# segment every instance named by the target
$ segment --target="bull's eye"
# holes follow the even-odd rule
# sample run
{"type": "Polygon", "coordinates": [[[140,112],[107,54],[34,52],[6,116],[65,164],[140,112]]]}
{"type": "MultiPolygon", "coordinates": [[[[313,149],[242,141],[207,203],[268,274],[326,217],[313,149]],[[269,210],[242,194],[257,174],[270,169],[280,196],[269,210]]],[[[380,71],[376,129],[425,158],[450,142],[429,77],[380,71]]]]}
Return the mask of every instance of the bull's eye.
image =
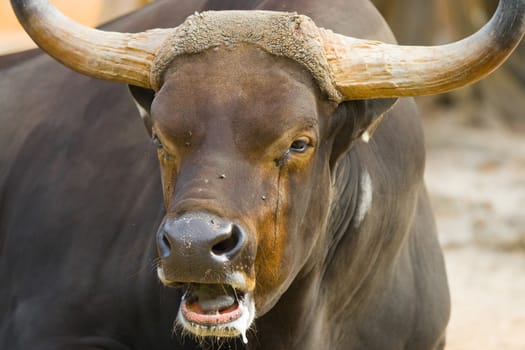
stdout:
{"type": "Polygon", "coordinates": [[[306,138],[301,138],[296,140],[290,145],[290,146],[289,150],[296,153],[304,153],[310,146],[309,140],[306,138]]]}
{"type": "Polygon", "coordinates": [[[163,146],[157,135],[158,134],[153,133],[152,138],[152,142],[155,146],[155,147],[159,149],[162,148],[163,148],[163,146]]]}

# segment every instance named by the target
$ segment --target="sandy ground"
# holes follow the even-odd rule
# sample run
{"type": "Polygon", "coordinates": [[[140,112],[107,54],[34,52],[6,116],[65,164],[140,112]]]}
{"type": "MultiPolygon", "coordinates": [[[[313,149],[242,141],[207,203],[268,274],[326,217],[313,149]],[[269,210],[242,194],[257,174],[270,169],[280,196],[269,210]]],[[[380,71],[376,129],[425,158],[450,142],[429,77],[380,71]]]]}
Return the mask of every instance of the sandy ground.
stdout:
{"type": "Polygon", "coordinates": [[[465,247],[458,249],[449,249],[445,252],[452,298],[452,315],[448,331],[447,350],[525,350],[525,254],[521,252],[504,252],[473,247],[465,247]]]}
{"type": "Polygon", "coordinates": [[[436,114],[426,112],[425,124],[427,143],[427,166],[426,179],[436,215],[440,237],[445,252],[452,299],[452,315],[448,331],[447,350],[525,350],[525,133],[514,131],[496,122],[482,127],[472,125],[464,115],[449,109],[440,109],[436,114]]]}

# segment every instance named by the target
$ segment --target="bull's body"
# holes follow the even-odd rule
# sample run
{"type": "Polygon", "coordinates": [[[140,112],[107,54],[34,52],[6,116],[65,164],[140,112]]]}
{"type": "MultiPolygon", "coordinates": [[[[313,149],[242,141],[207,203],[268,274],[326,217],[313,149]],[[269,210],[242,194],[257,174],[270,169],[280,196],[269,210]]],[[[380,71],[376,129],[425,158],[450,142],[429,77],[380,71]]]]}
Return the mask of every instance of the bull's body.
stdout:
{"type": "MultiPolygon", "coordinates": [[[[60,66],[46,56],[40,55],[1,72],[0,89],[0,349],[199,349],[199,343],[170,332],[179,306],[180,291],[161,287],[154,274],[155,232],[164,214],[157,160],[125,87],[84,78],[60,66]]],[[[423,181],[424,149],[420,123],[412,99],[403,99],[387,114],[368,145],[358,140],[335,169],[330,219],[327,225],[328,234],[333,237],[329,259],[315,261],[315,255],[273,308],[255,321],[255,329],[247,346],[251,349],[440,349],[444,343],[444,333],[449,313],[448,291],[443,262],[423,181]],[[358,236],[377,236],[372,244],[386,247],[383,254],[368,253],[367,249],[353,250],[358,236]],[[359,270],[349,267],[355,256],[362,262],[359,270]]],[[[393,37],[375,9],[367,1],[332,1],[331,5],[315,1],[245,1],[160,1],[109,26],[112,30],[131,31],[178,25],[190,13],[211,9],[266,9],[294,11],[310,16],[321,26],[356,37],[393,41],[393,37]]],[[[233,348],[243,348],[242,342],[230,340],[233,348]]]]}

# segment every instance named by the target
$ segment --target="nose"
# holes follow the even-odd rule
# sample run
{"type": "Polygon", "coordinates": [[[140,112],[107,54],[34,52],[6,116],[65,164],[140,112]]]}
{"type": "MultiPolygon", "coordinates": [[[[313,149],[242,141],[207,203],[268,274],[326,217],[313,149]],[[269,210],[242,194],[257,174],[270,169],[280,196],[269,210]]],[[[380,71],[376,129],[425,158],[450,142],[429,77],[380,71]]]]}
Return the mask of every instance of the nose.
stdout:
{"type": "Polygon", "coordinates": [[[178,279],[182,275],[187,275],[191,270],[198,274],[198,270],[206,271],[224,268],[224,264],[228,264],[238,256],[245,244],[246,238],[244,230],[238,225],[230,221],[210,214],[200,213],[193,213],[184,215],[175,219],[167,219],[157,232],[157,241],[158,253],[163,265],[167,267],[176,274],[178,279]]]}

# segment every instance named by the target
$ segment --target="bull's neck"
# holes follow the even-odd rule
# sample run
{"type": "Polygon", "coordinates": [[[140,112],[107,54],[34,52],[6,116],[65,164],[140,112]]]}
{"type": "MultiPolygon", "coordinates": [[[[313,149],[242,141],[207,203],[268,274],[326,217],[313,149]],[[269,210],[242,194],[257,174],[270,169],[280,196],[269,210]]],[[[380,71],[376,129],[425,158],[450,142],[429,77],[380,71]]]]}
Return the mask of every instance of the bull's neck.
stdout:
{"type": "Polygon", "coordinates": [[[340,160],[340,164],[334,169],[332,180],[330,213],[324,233],[320,234],[319,251],[314,251],[312,260],[317,260],[306,264],[304,268],[287,291],[271,311],[257,320],[257,339],[254,344],[249,344],[249,349],[282,349],[297,348],[306,349],[329,348],[330,343],[326,336],[327,332],[337,332],[337,327],[329,326],[327,314],[328,309],[323,296],[324,291],[322,287],[325,270],[336,252],[339,242],[356,223],[353,219],[359,208],[360,195],[359,190],[362,170],[358,163],[357,157],[351,153],[346,157],[340,160]],[[326,334],[323,338],[318,339],[317,334],[326,334]],[[320,330],[327,326],[329,330],[320,330]]]}
{"type": "Polygon", "coordinates": [[[330,336],[326,337],[328,333],[320,330],[327,326],[320,288],[320,272],[313,270],[307,274],[295,279],[285,294],[282,295],[278,303],[266,314],[256,320],[254,340],[248,343],[248,349],[252,350],[267,349],[281,350],[294,349],[330,349],[330,336]],[[320,333],[326,336],[319,337],[320,333]]]}

